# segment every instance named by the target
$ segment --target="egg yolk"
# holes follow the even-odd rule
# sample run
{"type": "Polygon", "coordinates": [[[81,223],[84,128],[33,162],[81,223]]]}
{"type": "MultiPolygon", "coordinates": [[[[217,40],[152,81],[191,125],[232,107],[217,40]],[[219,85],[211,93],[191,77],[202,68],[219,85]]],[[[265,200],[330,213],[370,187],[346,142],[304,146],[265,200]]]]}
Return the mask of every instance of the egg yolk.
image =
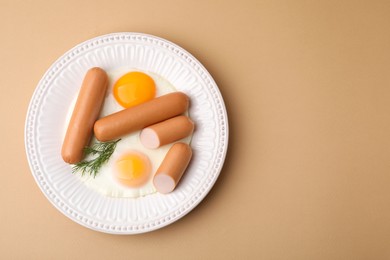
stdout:
{"type": "Polygon", "coordinates": [[[139,72],[129,72],[118,79],[114,86],[113,90],[113,94],[118,103],[124,108],[128,108],[145,102],[154,98],[156,90],[155,83],[153,79],[145,73],[139,72]]]}
{"type": "Polygon", "coordinates": [[[116,170],[114,171],[117,179],[120,183],[126,186],[133,187],[139,187],[143,185],[148,181],[151,170],[150,161],[146,155],[139,153],[132,152],[124,155],[117,160],[115,164],[116,170]]]}

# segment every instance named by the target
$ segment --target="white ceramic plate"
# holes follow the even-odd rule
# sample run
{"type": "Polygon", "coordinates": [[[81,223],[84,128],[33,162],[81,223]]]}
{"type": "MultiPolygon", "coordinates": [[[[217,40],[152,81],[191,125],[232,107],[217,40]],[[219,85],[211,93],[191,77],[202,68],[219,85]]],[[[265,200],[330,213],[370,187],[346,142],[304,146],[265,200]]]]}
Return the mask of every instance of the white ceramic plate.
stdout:
{"type": "Polygon", "coordinates": [[[133,234],[151,231],[165,226],[179,219],[192,210],[209,192],[219,175],[225,158],[228,142],[228,125],[226,111],[223,100],[216,84],[205,68],[190,54],[180,47],[166,40],[154,36],[137,33],[115,33],[94,38],[80,44],[68,51],[51,66],[40,81],[33,95],[28,109],[25,126],[25,148],[32,173],[41,190],[52,204],[65,215],[76,222],[91,229],[112,234],[133,234]],[[168,80],[179,90],[187,94],[191,101],[190,114],[196,126],[191,145],[194,156],[178,187],[172,193],[165,195],[157,193],[136,199],[107,197],[87,188],[76,176],[72,175],[70,166],[63,162],[60,154],[62,141],[66,127],[66,117],[73,100],[77,95],[86,70],[97,65],[108,71],[126,66],[156,73],[168,80]]]}

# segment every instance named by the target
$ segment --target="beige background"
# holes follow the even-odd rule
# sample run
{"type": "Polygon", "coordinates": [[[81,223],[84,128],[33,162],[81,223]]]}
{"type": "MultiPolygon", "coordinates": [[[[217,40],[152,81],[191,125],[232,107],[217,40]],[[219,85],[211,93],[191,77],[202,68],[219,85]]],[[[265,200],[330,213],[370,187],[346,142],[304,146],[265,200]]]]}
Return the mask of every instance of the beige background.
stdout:
{"type": "Polygon", "coordinates": [[[390,5],[388,1],[121,1],[8,1],[0,0],[0,90],[1,126],[0,235],[0,259],[39,259],[204,259],[390,259],[390,5]],[[225,166],[214,188],[198,207],[179,221],[158,231],[136,236],[116,236],[96,232],[80,226],[61,214],[46,199],[32,178],[25,155],[23,133],[27,106],[37,83],[52,62],[73,46],[92,37],[118,31],[144,32],[166,38],[184,47],[202,62],[214,77],[224,97],[229,115],[231,139],[225,166]]]}

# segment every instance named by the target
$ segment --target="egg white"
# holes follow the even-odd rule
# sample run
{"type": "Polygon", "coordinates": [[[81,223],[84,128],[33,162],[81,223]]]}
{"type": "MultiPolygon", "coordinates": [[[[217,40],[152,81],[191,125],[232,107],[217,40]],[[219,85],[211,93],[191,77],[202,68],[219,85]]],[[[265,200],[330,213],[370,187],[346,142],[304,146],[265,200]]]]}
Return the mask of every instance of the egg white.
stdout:
{"type": "MultiPolygon", "coordinates": [[[[141,131],[137,131],[120,138],[115,150],[108,162],[104,164],[95,178],[86,174],[84,176],[78,175],[81,181],[88,187],[106,196],[124,198],[135,198],[155,193],[156,191],[152,182],[154,174],[160,165],[172,144],[168,144],[156,149],[147,149],[141,144],[139,136],[141,131]],[[132,188],[120,184],[115,178],[113,171],[116,160],[124,154],[132,151],[144,153],[149,158],[151,165],[151,172],[148,181],[142,187],[132,188]]],[[[113,113],[125,109],[117,103],[112,93],[113,86],[118,79],[125,74],[132,71],[141,71],[135,69],[122,68],[112,71],[108,71],[107,73],[109,77],[109,84],[103,107],[100,114],[100,118],[113,113]]],[[[176,91],[175,87],[165,79],[158,75],[147,71],[142,71],[154,79],[156,87],[156,97],[176,91]]],[[[179,141],[189,143],[192,137],[190,136],[179,141]]],[[[91,145],[97,141],[94,137],[91,142],[91,145]]]]}

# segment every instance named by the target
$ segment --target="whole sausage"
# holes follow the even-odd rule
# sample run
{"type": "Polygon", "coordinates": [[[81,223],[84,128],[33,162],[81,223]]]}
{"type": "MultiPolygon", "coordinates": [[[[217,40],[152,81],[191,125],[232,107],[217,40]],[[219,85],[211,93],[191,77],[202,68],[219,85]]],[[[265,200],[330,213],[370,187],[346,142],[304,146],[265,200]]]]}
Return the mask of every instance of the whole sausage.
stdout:
{"type": "Polygon", "coordinates": [[[84,78],[75,106],[69,123],[63,143],[61,154],[64,161],[71,164],[77,163],[83,159],[84,153],[84,147],[88,145],[93,132],[93,126],[98,116],[103,103],[108,83],[108,77],[106,73],[102,68],[95,67],[88,70],[84,78]]]}
{"type": "Polygon", "coordinates": [[[174,190],[182,176],[188,165],[192,156],[192,150],[188,144],[179,142],[174,144],[169,150],[160,166],[156,172],[153,181],[155,187],[158,192],[163,193],[168,193],[174,190]]]}
{"type": "Polygon", "coordinates": [[[113,140],[130,133],[141,129],[147,126],[154,124],[183,113],[187,110],[189,103],[188,97],[183,92],[174,92],[151,100],[136,106],[128,108],[102,118],[96,121],[94,127],[94,133],[96,138],[101,141],[108,141],[113,140]]]}
{"type": "Polygon", "coordinates": [[[161,146],[172,142],[177,141],[190,135],[193,131],[194,127],[194,123],[186,116],[177,116],[161,122],[147,127],[142,130],[140,134],[140,141],[146,148],[153,149],[157,148],[161,146]]]}

